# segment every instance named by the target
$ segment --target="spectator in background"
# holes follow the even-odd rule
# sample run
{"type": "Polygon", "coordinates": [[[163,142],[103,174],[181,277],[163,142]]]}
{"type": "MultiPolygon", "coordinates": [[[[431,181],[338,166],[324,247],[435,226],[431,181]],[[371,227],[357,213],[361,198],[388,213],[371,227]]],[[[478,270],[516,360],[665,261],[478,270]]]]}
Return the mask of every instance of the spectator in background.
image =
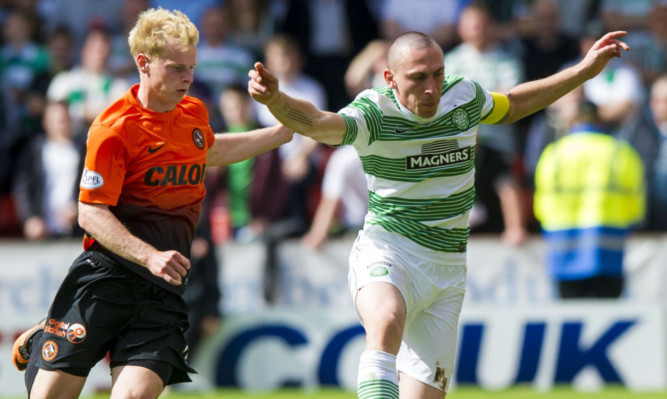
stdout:
{"type": "Polygon", "coordinates": [[[246,80],[248,67],[252,65],[253,57],[252,53],[246,49],[235,45],[230,42],[228,37],[229,29],[229,17],[224,7],[216,5],[208,8],[202,17],[201,30],[202,39],[197,48],[199,61],[197,67],[197,79],[209,86],[215,98],[229,85],[242,83],[246,80]]]}
{"type": "MultiPolygon", "coordinates": [[[[233,237],[242,241],[251,241],[263,230],[264,224],[256,225],[252,224],[253,220],[251,212],[251,186],[253,179],[254,158],[250,158],[227,166],[227,203],[231,219],[233,237]]],[[[223,117],[227,132],[231,134],[256,129],[258,125],[254,118],[253,107],[251,100],[247,93],[247,89],[240,85],[231,85],[224,90],[220,96],[219,101],[220,112],[223,117]]]]}
{"type": "Polygon", "coordinates": [[[634,41],[646,36],[646,32],[648,27],[648,17],[654,4],[658,3],[661,0],[602,0],[599,8],[604,30],[610,29],[623,30],[628,31],[627,39],[634,41]]]}
{"type": "Polygon", "coordinates": [[[409,31],[417,31],[425,33],[434,38],[443,49],[450,49],[457,42],[457,25],[461,11],[471,0],[415,0],[410,3],[400,0],[386,0],[380,23],[381,35],[384,39],[392,41],[402,33],[409,31]]]}
{"type": "MultiPolygon", "coordinates": [[[[584,83],[583,88],[585,97],[597,106],[600,120],[609,128],[615,131],[628,121],[635,117],[645,97],[644,88],[641,80],[641,76],[637,69],[623,59],[614,58],[600,74],[584,83]]],[[[595,23],[590,23],[584,35],[580,39],[580,46],[581,58],[585,55],[601,34],[600,26],[595,23]]]]}
{"type": "Polygon", "coordinates": [[[657,78],[651,88],[650,103],[650,109],[654,125],[659,133],[658,152],[655,162],[646,166],[652,168],[652,178],[651,183],[652,193],[650,205],[652,226],[654,230],[667,231],[667,120],[667,74],[664,74],[657,78]]]}
{"type": "Polygon", "coordinates": [[[6,114],[5,128],[0,137],[0,141],[6,143],[10,149],[19,142],[25,141],[35,128],[29,121],[31,117],[26,106],[26,96],[36,76],[48,69],[49,62],[47,50],[41,45],[31,40],[33,34],[35,21],[30,19],[29,15],[15,10],[9,14],[2,29],[2,35],[4,43],[0,49],[0,87],[6,114]]]}
{"type": "Polygon", "coordinates": [[[96,28],[89,31],[81,51],[81,63],[70,70],[57,74],[50,83],[47,93],[47,100],[54,102],[64,102],[68,104],[72,121],[73,135],[74,139],[80,142],[85,141],[88,129],[94,119],[117,98],[121,96],[130,86],[128,82],[115,78],[108,72],[107,63],[110,53],[110,37],[106,30],[96,28]]]}
{"type": "Polygon", "coordinates": [[[17,163],[16,174],[12,191],[19,216],[23,224],[23,236],[30,241],[63,236],[73,236],[81,233],[77,221],[77,201],[79,177],[82,169],[82,147],[72,139],[72,128],[67,105],[63,103],[49,103],[44,112],[43,125],[45,134],[34,137],[23,149],[17,163]]]}
{"type": "Polygon", "coordinates": [[[99,0],[42,0],[39,4],[38,9],[43,19],[46,23],[46,32],[50,31],[58,26],[66,26],[74,33],[75,45],[76,48],[81,48],[87,37],[90,30],[94,27],[104,27],[107,31],[112,32],[120,29],[121,20],[121,7],[119,7],[119,1],[99,0]]]}
{"type": "Polygon", "coordinates": [[[384,78],[384,71],[387,66],[387,53],[390,43],[381,39],[377,39],[372,41],[358,54],[354,57],[346,71],[344,80],[346,89],[349,97],[354,98],[356,94],[365,89],[375,87],[381,87],[386,85],[384,78]]]}
{"type": "Polygon", "coordinates": [[[149,8],[150,0],[122,0],[122,7],[120,28],[111,34],[111,50],[108,62],[108,71],[115,77],[126,80],[130,84],[139,83],[136,73],[136,65],[130,53],[127,38],[129,33],[136,22],[138,15],[149,8]]]}
{"type": "Polygon", "coordinates": [[[0,111],[0,194],[9,192],[15,170],[16,155],[21,151],[21,147],[36,133],[40,130],[40,114],[30,107],[31,103],[27,102],[31,86],[38,75],[48,69],[48,55],[43,46],[31,40],[34,29],[34,22],[29,15],[19,11],[12,11],[7,16],[2,27],[2,44],[0,48],[0,111]]]}
{"type": "Polygon", "coordinates": [[[657,78],[651,87],[648,103],[642,107],[642,111],[632,120],[624,125],[618,135],[622,139],[629,141],[639,153],[645,164],[645,173],[647,185],[647,217],[640,227],[650,231],[667,231],[667,183],[667,73],[657,78]]]}
{"type": "Polygon", "coordinates": [[[345,88],[341,83],[352,58],[364,48],[368,42],[379,37],[377,20],[373,17],[367,0],[291,0],[288,5],[283,25],[281,30],[295,38],[299,43],[305,59],[304,72],[325,86],[328,108],[339,109],[346,105],[349,101],[345,88]]]}
{"type": "Polygon", "coordinates": [[[533,27],[532,34],[522,40],[522,62],[524,67],[525,79],[529,81],[543,78],[552,75],[561,69],[563,65],[578,58],[579,54],[579,45],[576,39],[563,33],[560,21],[560,11],[556,0],[537,0],[533,6],[531,16],[533,27]]]}
{"type": "Polygon", "coordinates": [[[258,57],[263,54],[265,44],[275,35],[279,23],[278,17],[272,9],[270,0],[226,0],[225,6],[229,16],[229,33],[230,41],[235,45],[243,47],[252,52],[254,56],[258,57]]]}
{"type": "Polygon", "coordinates": [[[560,17],[559,21],[562,32],[570,37],[577,38],[582,34],[588,21],[598,16],[599,0],[555,0],[559,8],[560,17]]]}
{"type": "Polygon", "coordinates": [[[11,0],[13,11],[17,11],[27,16],[30,20],[34,21],[34,26],[32,32],[31,41],[38,43],[42,43],[47,38],[43,29],[45,28],[46,22],[44,18],[40,13],[38,8],[39,0],[11,0]]]}
{"type": "Polygon", "coordinates": [[[366,180],[359,157],[353,147],[345,146],[335,150],[329,159],[324,174],[322,186],[322,195],[309,230],[302,238],[301,242],[307,247],[313,249],[319,249],[326,241],[330,234],[356,233],[363,227],[364,219],[368,206],[368,192],[366,180]]]}
{"type": "Polygon", "coordinates": [[[656,78],[667,70],[667,2],[659,2],[654,5],[648,17],[647,25],[648,23],[647,35],[640,40],[637,40],[632,46],[632,53],[625,59],[638,69],[642,77],[642,82],[648,88],[656,78]]]}
{"type": "Polygon", "coordinates": [[[31,113],[35,115],[39,115],[40,123],[42,114],[46,105],[46,96],[50,83],[57,74],[70,70],[74,64],[74,38],[72,32],[66,26],[62,25],[55,28],[48,36],[46,40],[46,48],[49,61],[48,69],[36,75],[29,90],[27,95],[26,104],[31,113]]]}
{"type": "MultiPolygon", "coordinates": [[[[309,223],[309,210],[313,209],[309,200],[311,189],[315,181],[316,160],[314,152],[318,147],[318,143],[311,138],[299,135],[295,135],[292,141],[279,148],[281,162],[282,178],[290,186],[290,195],[289,208],[287,217],[291,222],[294,234],[302,234],[306,230],[309,223]]],[[[271,39],[267,44],[265,50],[265,61],[267,66],[281,81],[281,90],[291,95],[308,101],[323,109],[327,108],[325,89],[320,83],[303,72],[304,60],[297,41],[287,35],[280,35],[271,39]]],[[[276,122],[275,118],[264,106],[256,106],[258,120],[261,126],[273,126],[276,122]]]]}
{"type": "Polygon", "coordinates": [[[624,248],[630,229],[644,218],[645,202],[643,162],[631,145],[614,138],[602,125],[594,104],[584,100],[579,103],[569,134],[546,147],[537,164],[535,183],[536,187],[534,205],[535,216],[541,224],[547,245],[547,263],[551,277],[557,282],[560,298],[619,298],[623,289],[623,258],[624,248]]]}
{"type": "Polygon", "coordinates": [[[524,170],[526,178],[531,189],[534,189],[535,171],[539,158],[543,152],[547,145],[551,144],[559,138],[564,137],[571,128],[571,124],[578,111],[579,104],[583,99],[583,89],[578,87],[560,98],[546,108],[543,112],[539,113],[531,121],[528,131],[524,156],[524,170]]]}
{"type": "MultiPolygon", "coordinates": [[[[500,232],[505,242],[515,245],[522,243],[527,235],[523,211],[521,188],[518,178],[513,174],[512,165],[516,161],[518,144],[514,125],[480,125],[478,132],[475,165],[477,176],[475,187],[477,197],[470,218],[471,232],[500,232]]],[[[462,13],[458,27],[459,35],[464,42],[445,54],[445,63],[448,74],[466,76],[480,83],[481,86],[496,92],[507,92],[511,88],[523,81],[522,67],[519,59],[503,49],[494,39],[493,34],[494,21],[486,8],[478,3],[467,7],[462,13]]]]}

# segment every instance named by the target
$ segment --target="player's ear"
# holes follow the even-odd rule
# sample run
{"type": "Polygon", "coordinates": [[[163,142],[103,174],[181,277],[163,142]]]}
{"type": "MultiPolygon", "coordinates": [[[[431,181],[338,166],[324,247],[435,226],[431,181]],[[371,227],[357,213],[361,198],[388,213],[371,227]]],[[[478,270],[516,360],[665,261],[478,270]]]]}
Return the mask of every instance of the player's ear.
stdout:
{"type": "Polygon", "coordinates": [[[385,69],[384,72],[384,77],[387,84],[390,88],[395,89],[397,88],[396,85],[394,72],[389,69],[385,69]]]}
{"type": "Polygon", "coordinates": [[[139,53],[136,58],[136,62],[140,72],[143,73],[148,73],[149,69],[148,65],[150,64],[150,59],[143,53],[139,53]]]}

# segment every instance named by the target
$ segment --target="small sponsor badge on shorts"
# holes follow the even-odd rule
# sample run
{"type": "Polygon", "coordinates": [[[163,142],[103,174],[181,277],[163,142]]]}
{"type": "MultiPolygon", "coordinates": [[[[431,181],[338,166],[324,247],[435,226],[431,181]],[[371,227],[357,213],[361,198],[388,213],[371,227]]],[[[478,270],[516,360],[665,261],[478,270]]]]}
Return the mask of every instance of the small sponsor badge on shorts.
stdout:
{"type": "Polygon", "coordinates": [[[370,275],[374,277],[379,277],[387,275],[389,272],[387,268],[383,266],[377,266],[370,270],[370,275]]]}
{"type": "Polygon", "coordinates": [[[42,351],[42,356],[44,360],[48,362],[52,360],[57,356],[58,352],[58,346],[54,341],[50,340],[48,340],[43,344],[42,351]]]}
{"type": "Polygon", "coordinates": [[[69,342],[74,343],[79,343],[84,341],[87,335],[86,327],[79,323],[74,323],[68,327],[66,336],[69,342]]]}
{"type": "Polygon", "coordinates": [[[380,277],[385,276],[390,273],[389,272],[389,268],[391,267],[391,264],[383,261],[379,261],[381,262],[375,262],[367,267],[370,271],[370,276],[375,277],[380,277]]]}

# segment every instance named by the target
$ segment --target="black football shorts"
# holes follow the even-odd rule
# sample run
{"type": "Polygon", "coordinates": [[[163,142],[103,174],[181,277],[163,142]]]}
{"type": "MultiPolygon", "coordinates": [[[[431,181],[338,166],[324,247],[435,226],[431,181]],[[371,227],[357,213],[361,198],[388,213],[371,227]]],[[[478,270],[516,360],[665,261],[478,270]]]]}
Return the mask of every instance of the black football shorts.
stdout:
{"type": "Polygon", "coordinates": [[[167,291],[135,274],[102,253],[92,250],[83,252],[74,262],[56,294],[46,320],[45,329],[40,341],[41,354],[36,364],[39,368],[50,370],[61,370],[74,375],[86,377],[94,365],[109,354],[110,367],[126,365],[139,365],[151,369],[161,377],[165,385],[191,381],[187,373],[197,373],[187,365],[188,348],[183,333],[188,327],[187,305],[179,295],[167,291]]]}

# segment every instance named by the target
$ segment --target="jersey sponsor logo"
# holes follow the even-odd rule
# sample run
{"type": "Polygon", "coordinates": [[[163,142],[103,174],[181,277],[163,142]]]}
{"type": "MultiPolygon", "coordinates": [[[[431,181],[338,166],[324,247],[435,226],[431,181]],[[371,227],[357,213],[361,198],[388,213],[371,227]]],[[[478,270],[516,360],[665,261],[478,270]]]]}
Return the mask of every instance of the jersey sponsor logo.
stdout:
{"type": "Polygon", "coordinates": [[[467,111],[461,108],[457,108],[452,115],[452,121],[456,127],[463,131],[468,129],[469,125],[469,117],[467,111]]]}
{"type": "Polygon", "coordinates": [[[434,168],[462,163],[468,161],[470,158],[470,147],[466,147],[450,151],[432,154],[426,154],[414,155],[406,157],[406,170],[414,170],[434,168]]]}
{"type": "Polygon", "coordinates": [[[205,147],[205,139],[203,134],[200,129],[196,128],[192,130],[192,137],[193,141],[197,148],[201,149],[202,151],[205,147]]]}
{"type": "Polygon", "coordinates": [[[57,355],[58,353],[58,346],[54,341],[50,340],[48,340],[43,344],[41,352],[42,354],[42,358],[46,361],[50,361],[54,359],[57,355]]]}
{"type": "Polygon", "coordinates": [[[83,172],[80,184],[82,188],[89,189],[96,189],[102,187],[104,184],[104,180],[102,176],[97,172],[88,170],[86,167],[83,172]]]}
{"type": "Polygon", "coordinates": [[[195,185],[202,184],[204,180],[206,164],[193,164],[191,165],[178,165],[156,166],[151,168],[146,172],[144,180],[145,184],[149,186],[165,186],[170,185],[174,186],[195,185]]]}
{"type": "Polygon", "coordinates": [[[151,154],[156,152],[163,148],[166,144],[166,142],[163,142],[162,144],[154,148],[151,146],[149,146],[148,151],[151,154]]]}
{"type": "Polygon", "coordinates": [[[68,341],[75,344],[82,342],[86,339],[87,333],[85,326],[79,323],[71,324],[67,330],[67,334],[66,336],[68,341]]]}
{"type": "Polygon", "coordinates": [[[402,128],[396,127],[395,129],[395,133],[398,134],[404,133],[408,131],[409,130],[411,129],[409,128],[402,128]]]}

